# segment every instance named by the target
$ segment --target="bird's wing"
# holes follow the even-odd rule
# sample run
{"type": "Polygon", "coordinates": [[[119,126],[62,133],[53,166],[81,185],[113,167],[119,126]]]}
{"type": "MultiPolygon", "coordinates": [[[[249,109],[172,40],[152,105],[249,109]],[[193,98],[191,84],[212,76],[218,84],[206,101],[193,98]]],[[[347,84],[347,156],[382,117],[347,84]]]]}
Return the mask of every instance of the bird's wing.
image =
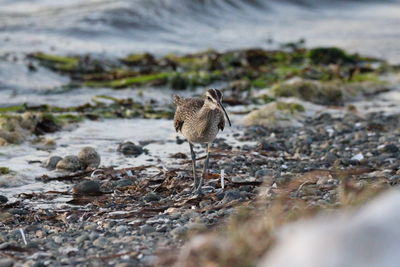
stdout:
{"type": "Polygon", "coordinates": [[[181,130],[184,122],[191,117],[194,116],[197,111],[200,110],[204,103],[204,100],[197,98],[192,98],[184,99],[180,98],[179,100],[174,102],[177,104],[177,108],[174,117],[174,126],[177,132],[181,130]]]}
{"type": "Polygon", "coordinates": [[[218,124],[218,128],[222,131],[224,130],[225,124],[225,119],[223,113],[220,117],[220,120],[218,124]]]}

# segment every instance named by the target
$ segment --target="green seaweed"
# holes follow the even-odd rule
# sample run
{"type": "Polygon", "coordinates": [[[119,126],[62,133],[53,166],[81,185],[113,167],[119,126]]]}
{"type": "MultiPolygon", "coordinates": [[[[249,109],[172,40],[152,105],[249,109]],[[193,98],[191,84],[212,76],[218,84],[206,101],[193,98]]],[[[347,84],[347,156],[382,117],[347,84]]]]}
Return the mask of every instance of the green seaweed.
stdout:
{"type": "Polygon", "coordinates": [[[49,68],[57,70],[63,72],[69,72],[73,71],[78,67],[79,63],[79,59],[74,57],[69,57],[50,54],[43,53],[41,52],[37,52],[39,53],[34,53],[30,55],[31,57],[36,59],[43,63],[44,65],[49,67],[49,68]]]}
{"type": "Polygon", "coordinates": [[[172,74],[170,73],[157,73],[155,74],[142,75],[138,76],[125,78],[102,82],[90,81],[84,82],[83,85],[89,87],[109,87],[115,89],[117,89],[127,87],[134,85],[142,85],[151,83],[156,82],[165,84],[166,79],[172,74]]]}
{"type": "Polygon", "coordinates": [[[0,167],[0,175],[6,175],[12,172],[11,171],[8,167],[7,167],[0,167]]]}
{"type": "Polygon", "coordinates": [[[276,106],[278,110],[286,110],[293,114],[296,112],[304,112],[305,110],[304,106],[300,105],[302,104],[295,103],[277,102],[277,106],[276,106]]]}
{"type": "Polygon", "coordinates": [[[317,47],[319,48],[315,48],[308,51],[307,55],[311,62],[316,65],[321,64],[327,65],[328,64],[339,64],[354,63],[356,62],[356,58],[349,55],[343,50],[339,48],[335,47],[317,47]]]}

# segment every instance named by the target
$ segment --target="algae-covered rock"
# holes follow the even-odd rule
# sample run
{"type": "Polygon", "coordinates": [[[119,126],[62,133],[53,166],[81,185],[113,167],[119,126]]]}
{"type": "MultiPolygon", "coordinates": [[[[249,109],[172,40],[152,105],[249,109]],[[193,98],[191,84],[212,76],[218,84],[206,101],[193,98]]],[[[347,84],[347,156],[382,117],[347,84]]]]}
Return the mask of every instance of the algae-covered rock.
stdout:
{"type": "Polygon", "coordinates": [[[30,55],[33,58],[38,60],[44,65],[54,70],[65,72],[71,72],[75,71],[79,64],[79,59],[74,57],[71,57],[55,55],[38,52],[39,53],[34,53],[30,55]]]}
{"type": "Polygon", "coordinates": [[[325,82],[297,79],[297,80],[289,82],[280,83],[273,86],[271,91],[274,97],[295,97],[318,104],[325,105],[342,105],[347,101],[353,100],[361,96],[373,95],[382,92],[387,91],[388,89],[386,84],[380,81],[376,82],[371,81],[355,82],[331,81],[325,82]]]}
{"type": "Polygon", "coordinates": [[[73,155],[70,155],[65,157],[57,163],[56,168],[58,170],[60,170],[74,172],[79,170],[82,169],[82,166],[80,161],[78,157],[73,155]]]}
{"type": "Polygon", "coordinates": [[[7,167],[0,167],[0,175],[5,175],[11,173],[11,170],[7,167]]]}
{"type": "Polygon", "coordinates": [[[313,81],[301,80],[290,83],[282,83],[275,85],[272,89],[274,96],[279,97],[296,97],[308,101],[319,104],[326,105],[335,105],[342,104],[343,100],[343,95],[342,88],[336,84],[332,83],[321,83],[313,81]]]}
{"type": "Polygon", "coordinates": [[[247,126],[258,125],[269,127],[285,127],[300,126],[303,118],[304,107],[301,105],[296,103],[274,102],[262,107],[256,110],[251,112],[245,116],[243,120],[243,124],[247,126]]]}
{"type": "Polygon", "coordinates": [[[145,66],[154,65],[156,64],[156,60],[154,56],[148,53],[143,53],[145,54],[131,54],[126,57],[121,59],[121,61],[127,65],[132,66],[145,66]]]}
{"type": "Polygon", "coordinates": [[[84,169],[88,168],[92,169],[97,168],[100,164],[101,159],[99,154],[94,148],[90,147],[84,147],[78,154],[78,158],[80,161],[84,169]]]}
{"type": "Polygon", "coordinates": [[[318,47],[320,48],[315,48],[310,50],[307,54],[313,64],[339,64],[354,63],[357,61],[356,60],[355,56],[351,56],[349,55],[343,50],[339,48],[333,47],[318,47]]]}

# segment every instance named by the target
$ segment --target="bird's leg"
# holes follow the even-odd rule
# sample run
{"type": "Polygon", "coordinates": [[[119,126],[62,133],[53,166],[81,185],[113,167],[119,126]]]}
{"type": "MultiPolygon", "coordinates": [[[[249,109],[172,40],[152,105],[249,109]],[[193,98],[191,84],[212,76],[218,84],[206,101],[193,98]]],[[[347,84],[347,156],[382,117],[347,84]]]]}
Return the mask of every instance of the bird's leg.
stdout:
{"type": "Polygon", "coordinates": [[[197,193],[199,194],[203,193],[201,191],[202,183],[203,185],[203,180],[207,174],[208,167],[209,161],[209,157],[211,145],[211,143],[208,143],[206,149],[206,153],[207,153],[203,168],[202,177],[201,175],[200,181],[196,190],[197,193]]]}
{"type": "Polygon", "coordinates": [[[193,172],[194,184],[193,189],[194,191],[197,187],[199,183],[198,179],[196,175],[196,157],[195,152],[194,152],[192,143],[189,142],[191,155],[192,161],[193,172]]]}

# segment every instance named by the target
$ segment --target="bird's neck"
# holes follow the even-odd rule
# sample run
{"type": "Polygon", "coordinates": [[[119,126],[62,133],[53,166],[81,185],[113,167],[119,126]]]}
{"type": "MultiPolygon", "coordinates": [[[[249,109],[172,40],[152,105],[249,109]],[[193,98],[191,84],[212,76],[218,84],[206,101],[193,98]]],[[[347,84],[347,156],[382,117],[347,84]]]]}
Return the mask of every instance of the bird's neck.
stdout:
{"type": "Polygon", "coordinates": [[[219,111],[219,109],[214,106],[216,105],[211,105],[207,103],[205,103],[199,111],[198,114],[199,118],[203,121],[212,121],[217,115],[219,111]]]}

